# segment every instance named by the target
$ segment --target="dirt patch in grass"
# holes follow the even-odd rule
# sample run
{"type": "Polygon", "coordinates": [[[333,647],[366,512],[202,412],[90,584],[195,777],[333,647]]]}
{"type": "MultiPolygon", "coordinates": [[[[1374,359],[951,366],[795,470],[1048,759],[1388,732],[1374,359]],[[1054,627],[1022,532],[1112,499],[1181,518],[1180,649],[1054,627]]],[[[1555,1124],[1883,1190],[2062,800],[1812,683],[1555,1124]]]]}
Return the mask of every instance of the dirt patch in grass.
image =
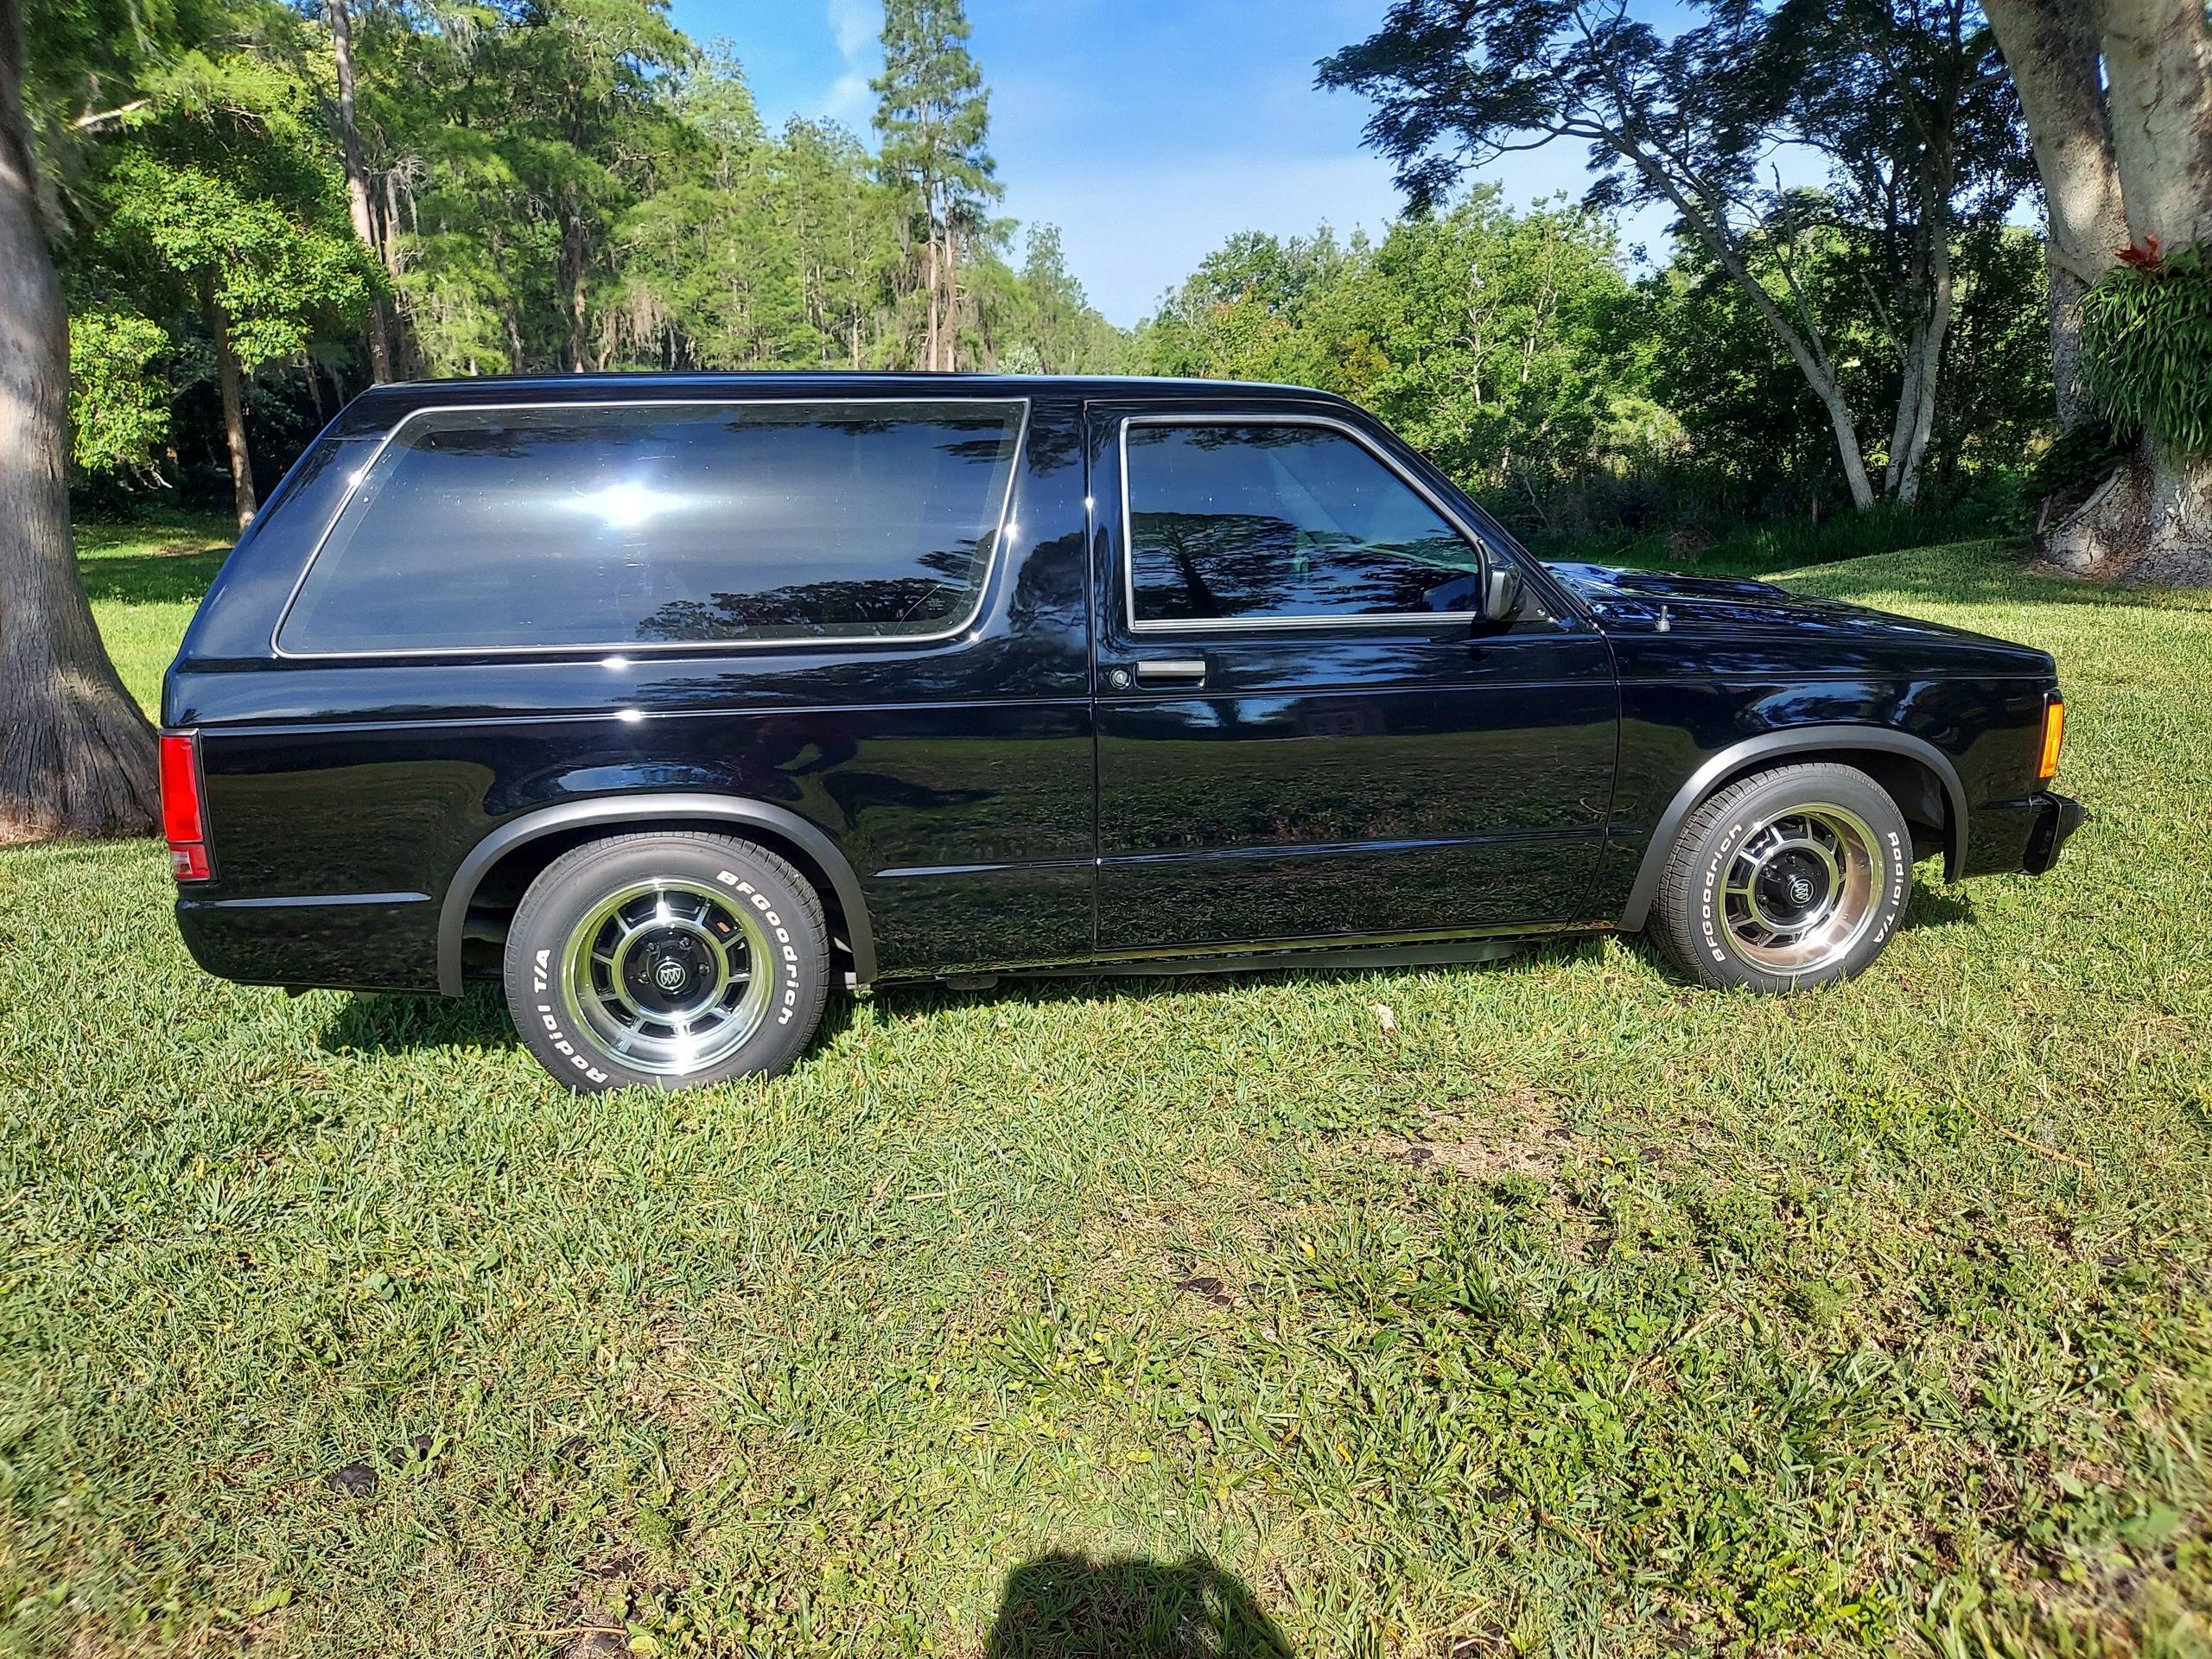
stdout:
{"type": "Polygon", "coordinates": [[[1487,1184],[1511,1176],[1546,1180],[1556,1173],[1563,1158],[1578,1147],[1578,1136],[1562,1123],[1552,1102],[1533,1099],[1514,1102],[1508,1116],[1478,1120],[1464,1116],[1438,1114],[1427,1116],[1414,1135],[1384,1135],[1374,1142],[1379,1156],[1421,1169],[1436,1169],[1487,1184]]]}

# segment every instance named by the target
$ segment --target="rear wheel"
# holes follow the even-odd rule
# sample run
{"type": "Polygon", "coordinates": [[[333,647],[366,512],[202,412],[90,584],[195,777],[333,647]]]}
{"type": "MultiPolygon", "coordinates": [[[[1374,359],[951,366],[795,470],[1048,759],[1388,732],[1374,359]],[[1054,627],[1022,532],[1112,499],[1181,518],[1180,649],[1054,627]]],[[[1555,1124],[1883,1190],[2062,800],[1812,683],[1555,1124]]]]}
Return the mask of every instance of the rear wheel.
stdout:
{"type": "Polygon", "coordinates": [[[1878,957],[1894,931],[1911,891],[1912,855],[1910,829],[1889,793],[1866,774],[1842,764],[1821,762],[1780,767],[1747,778],[1715,793],[1684,824],[1663,871],[1650,913],[1649,929],[1668,956],[1689,976],[1708,985],[1783,992],[1856,976],[1878,957]]]}
{"type": "Polygon", "coordinates": [[[556,1078],[583,1092],[638,1085],[671,1089],[785,1071],[798,1058],[820,1020],[831,966],[821,906],[808,884],[788,862],[752,842],[691,831],[620,836],[575,849],[557,859],[531,886],[515,915],[505,947],[505,994],[523,1041],[556,1078]]]}

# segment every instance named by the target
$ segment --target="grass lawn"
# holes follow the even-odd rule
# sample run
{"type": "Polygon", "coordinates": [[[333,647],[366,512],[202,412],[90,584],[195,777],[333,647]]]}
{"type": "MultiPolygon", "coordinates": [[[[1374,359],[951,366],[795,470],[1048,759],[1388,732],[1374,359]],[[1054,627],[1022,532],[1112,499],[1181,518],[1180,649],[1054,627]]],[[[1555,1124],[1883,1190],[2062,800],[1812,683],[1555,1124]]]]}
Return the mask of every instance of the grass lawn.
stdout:
{"type": "Polygon", "coordinates": [[[203,591],[213,579],[237,532],[230,519],[180,517],[121,526],[79,524],[75,530],[80,566],[102,635],[125,684],[151,716],[157,718],[161,681],[203,591]]]}
{"type": "MultiPolygon", "coordinates": [[[[1491,968],[1316,977],[1027,986],[845,1001],[795,1076],[680,1096],[570,1097],[515,1047],[496,1004],[243,989],[199,976],[172,931],[163,858],[148,843],[0,855],[0,1650],[29,1654],[2205,1654],[2212,1629],[2212,603],[2107,594],[2019,576],[2002,549],[1953,547],[1821,567],[1802,586],[2029,640],[2058,653],[2073,714],[2066,781],[2096,813],[2052,878],[1924,887],[1888,957],[1860,982],[1785,1001],[1693,991],[1633,941],[1544,950],[1491,968]]],[[[87,534],[86,569],[128,680],[147,697],[211,557],[87,534]]]]}

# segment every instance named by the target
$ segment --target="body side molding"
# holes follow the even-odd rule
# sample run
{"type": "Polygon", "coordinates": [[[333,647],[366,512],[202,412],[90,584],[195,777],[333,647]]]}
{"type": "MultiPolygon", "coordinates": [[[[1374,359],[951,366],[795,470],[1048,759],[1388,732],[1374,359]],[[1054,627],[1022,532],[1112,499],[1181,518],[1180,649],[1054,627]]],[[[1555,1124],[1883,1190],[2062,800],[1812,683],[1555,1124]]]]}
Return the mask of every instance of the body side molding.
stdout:
{"type": "Polygon", "coordinates": [[[1637,931],[1644,925],[1668,855],[1682,824],[1723,778],[1751,764],[1809,752],[1878,751],[1904,755],[1926,766],[1941,782],[1949,807],[1945,849],[1945,879],[1954,880],[1962,866],[1967,842],[1967,808],[1964,789],[1952,760],[1929,741],[1909,734],[1882,727],[1834,724],[1783,729],[1745,739],[1706,760],[1677,791],[1651,832],[1618,925],[1622,931],[1637,931]]]}
{"type": "Polygon", "coordinates": [[[545,836],[588,826],[617,831],[649,830],[677,820],[714,820],[739,830],[750,827],[772,832],[798,846],[821,868],[835,890],[853,957],[855,982],[865,985],[874,977],[876,966],[871,925],[857,876],[842,852],[822,830],[787,809],[742,798],[698,793],[664,792],[601,798],[564,803],[527,813],[493,830],[468,852],[448,885],[442,905],[437,942],[439,988],[446,995],[461,995],[463,932],[469,904],[485,873],[507,851],[545,836]]]}

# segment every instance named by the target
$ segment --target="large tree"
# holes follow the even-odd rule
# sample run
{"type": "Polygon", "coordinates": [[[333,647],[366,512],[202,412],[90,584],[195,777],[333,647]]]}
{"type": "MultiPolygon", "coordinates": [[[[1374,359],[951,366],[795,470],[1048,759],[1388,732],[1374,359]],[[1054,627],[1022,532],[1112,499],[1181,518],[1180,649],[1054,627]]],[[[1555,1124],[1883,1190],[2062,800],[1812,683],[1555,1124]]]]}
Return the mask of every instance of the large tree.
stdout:
{"type": "Polygon", "coordinates": [[[1009,314],[992,329],[1000,346],[995,356],[999,367],[1056,374],[1115,372],[1122,361],[1122,336],[1090,304],[1079,280],[1068,267],[1059,230],[1050,224],[1033,226],[1028,232],[1023,264],[1009,285],[1009,314]]]}
{"type": "Polygon", "coordinates": [[[756,368],[808,354],[793,241],[772,210],[767,137],[739,65],[718,51],[684,76],[672,99],[681,118],[652,190],[626,213],[615,232],[616,274],[601,327],[618,361],[672,369],[707,366],[756,368]]]}
{"type": "Polygon", "coordinates": [[[1294,381],[1338,391],[1373,410],[1458,480],[1536,527],[1550,527],[1552,491],[1611,465],[1630,428],[1670,425],[1645,396],[1649,370],[1638,359],[1647,307],[1619,270],[1610,226],[1585,210],[1556,205],[1514,213],[1489,186],[1444,213],[1413,216],[1395,224],[1379,244],[1321,232],[1286,241],[1256,232],[1239,233],[1207,257],[1140,330],[1135,353],[1146,371],[1173,375],[1294,381]]]}
{"type": "Polygon", "coordinates": [[[696,47],[669,22],[664,0],[524,0],[510,7],[432,9],[421,17],[381,17],[373,38],[364,26],[359,71],[387,118],[392,162],[382,173],[391,200],[385,217],[406,310],[427,365],[442,373],[553,367],[574,372],[606,368],[620,359],[627,335],[607,307],[621,302],[622,229],[640,200],[689,168],[671,90],[683,86],[699,58],[696,47]]]}
{"type": "Polygon", "coordinates": [[[296,19],[274,5],[238,5],[238,34],[186,52],[153,79],[149,105],[124,123],[125,137],[101,172],[95,195],[107,215],[96,243],[103,261],[174,316],[196,318],[212,347],[237,518],[242,528],[257,507],[248,431],[248,384],[256,369],[277,359],[299,359],[319,334],[359,326],[376,279],[371,256],[346,226],[341,175],[327,147],[305,70],[306,44],[296,19]]]}
{"type": "MultiPolygon", "coordinates": [[[[365,250],[382,257],[371,202],[369,178],[364,159],[357,113],[357,86],[351,16],[346,0],[326,0],[327,19],[332,41],[335,89],[334,116],[346,182],[349,214],[353,230],[365,250]]],[[[365,308],[366,338],[372,378],[380,382],[392,378],[392,355],[382,305],[372,294],[365,308]]]]}
{"type": "Polygon", "coordinates": [[[803,305],[821,350],[807,366],[864,368],[880,345],[876,337],[899,262],[902,226],[893,221],[896,199],[874,175],[873,162],[855,134],[834,124],[792,118],[768,156],[772,195],[777,217],[789,230],[798,264],[803,305]]]}
{"type": "MultiPolygon", "coordinates": [[[[1884,474],[1885,493],[1908,505],[1916,499],[1941,397],[1941,373],[1958,294],[1957,246],[1968,228],[1999,225],[2028,181],[2016,101],[1975,0],[1778,0],[1757,54],[1764,85],[1745,104],[1758,124],[1827,158],[1836,227],[1873,255],[1870,272],[1898,378],[1884,474]]],[[[1725,0],[1754,12],[1764,0],[1725,0]]]]}
{"type": "Polygon", "coordinates": [[[962,245],[980,239],[988,228],[988,207],[1002,193],[988,147],[988,100],[979,70],[966,47],[970,29],[960,0],[887,0],[883,30],[884,73],[873,83],[880,101],[874,124],[880,137],[880,166],[886,180],[908,200],[922,244],[920,289],[925,300],[923,366],[933,372],[954,369],[960,316],[959,271],[962,245]]]}
{"type": "Polygon", "coordinates": [[[2212,35],[2202,0],[1986,0],[1989,18],[2019,92],[2049,214],[2051,332],[2059,421],[2075,432],[2102,416],[2119,425],[2120,463],[2058,507],[2044,540],[2050,556],[2079,570],[2106,572],[2148,556],[2155,570],[2201,579],[2212,575],[2212,448],[2200,423],[2159,417],[2176,401],[2201,407],[2212,384],[2212,35]],[[2108,369],[2136,359],[2143,372],[2129,385],[2100,386],[2098,339],[2083,340],[2084,305],[2119,324],[2105,344],[2108,369]]]}
{"type": "Polygon", "coordinates": [[[1831,330],[1799,279],[1798,259],[1819,223],[1760,175],[1776,143],[1788,138],[1830,148],[1923,251],[1897,262],[1891,308],[1911,371],[1903,377],[1885,487],[1900,497],[1916,492],[1948,307],[1945,260],[1952,198],[1968,183],[1965,130],[1986,93],[1964,0],[1853,0],[1774,10],[1750,0],[1715,0],[1703,22],[1669,36],[1629,14],[1624,0],[1396,0],[1379,32],[1323,62],[1321,84],[1360,91],[1377,101],[1369,140],[1396,162],[1400,181],[1418,205],[1449,193],[1469,168],[1561,139],[1586,143],[1597,178],[1590,200],[1601,207],[1663,204],[1746,298],[1822,407],[1853,503],[1870,507],[1878,497],[1831,330]]]}
{"type": "Polygon", "coordinates": [[[61,286],[49,251],[24,97],[22,20],[16,0],[0,0],[0,842],[149,833],[158,819],[151,729],[118,680],[94,625],[74,557],[67,491],[68,338],[61,286]]]}
{"type": "Polygon", "coordinates": [[[169,280],[181,306],[197,311],[212,346],[238,524],[243,529],[258,508],[246,416],[249,378],[264,363],[302,354],[323,319],[342,327],[361,317],[371,292],[367,252],[338,230],[331,200],[289,200],[254,188],[263,179],[241,180],[224,166],[220,147],[198,154],[149,147],[132,147],[119,161],[105,186],[115,205],[110,240],[120,254],[169,280]]]}

